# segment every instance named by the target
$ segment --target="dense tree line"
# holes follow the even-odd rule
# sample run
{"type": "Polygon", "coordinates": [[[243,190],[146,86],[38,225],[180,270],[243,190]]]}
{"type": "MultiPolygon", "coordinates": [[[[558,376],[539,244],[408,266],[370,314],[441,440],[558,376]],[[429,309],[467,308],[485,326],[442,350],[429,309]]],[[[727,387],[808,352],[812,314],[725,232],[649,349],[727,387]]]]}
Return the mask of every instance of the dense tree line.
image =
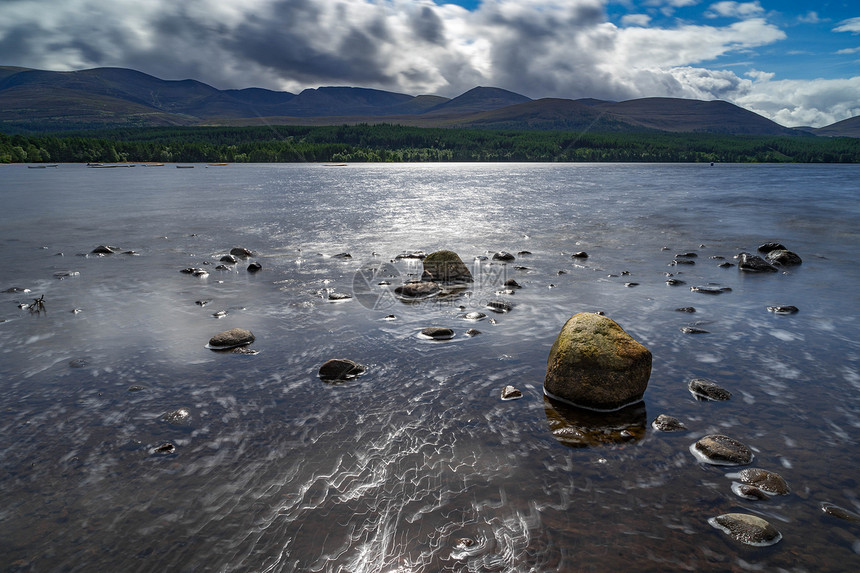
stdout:
{"type": "Polygon", "coordinates": [[[0,134],[0,163],[103,162],[371,162],[464,161],[588,162],[737,162],[860,163],[860,138],[735,136],[710,134],[629,133],[586,133],[547,131],[418,128],[383,124],[369,125],[311,127],[297,126],[238,127],[133,128],[48,135],[0,134]]]}

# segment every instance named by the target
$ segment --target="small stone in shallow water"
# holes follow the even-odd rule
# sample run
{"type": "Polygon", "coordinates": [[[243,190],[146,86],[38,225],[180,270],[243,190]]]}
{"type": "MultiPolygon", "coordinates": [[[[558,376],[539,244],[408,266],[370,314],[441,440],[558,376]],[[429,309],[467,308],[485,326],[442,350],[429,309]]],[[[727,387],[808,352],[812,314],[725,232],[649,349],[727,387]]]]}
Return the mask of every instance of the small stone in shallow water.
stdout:
{"type": "Polygon", "coordinates": [[[382,318],[382,320],[391,321],[396,320],[396,316],[392,314],[388,315],[386,315],[386,316],[382,318]]]}
{"type": "Polygon", "coordinates": [[[444,327],[427,327],[420,332],[421,336],[427,338],[435,340],[447,340],[454,337],[454,332],[452,329],[444,327]]]}
{"type": "Polygon", "coordinates": [[[211,338],[208,346],[212,349],[227,349],[250,344],[254,342],[255,336],[249,330],[238,328],[234,328],[220,333],[211,338]]]}
{"type": "Polygon", "coordinates": [[[505,251],[500,251],[495,253],[492,257],[493,260],[502,261],[506,262],[515,260],[515,256],[510,253],[505,251]]]}
{"type": "Polygon", "coordinates": [[[692,292],[696,292],[704,294],[718,295],[728,291],[723,288],[711,286],[694,286],[689,288],[692,292]]]}
{"type": "Polygon", "coordinates": [[[639,285],[639,283],[635,282],[626,282],[625,285],[625,287],[634,287],[639,285]]]}
{"type": "Polygon", "coordinates": [[[162,455],[171,454],[175,453],[176,449],[172,443],[167,442],[167,443],[162,444],[157,447],[152,449],[151,452],[153,454],[158,454],[162,455]]]}
{"type": "Polygon", "coordinates": [[[690,447],[690,451],[699,461],[715,465],[745,465],[751,463],[753,459],[753,453],[746,445],[730,437],[719,434],[711,434],[703,437],[690,447]]]}
{"type": "Polygon", "coordinates": [[[693,313],[697,310],[693,307],[681,307],[681,308],[674,309],[678,312],[693,313]]]}
{"type": "Polygon", "coordinates": [[[352,379],[362,374],[366,371],[366,367],[351,360],[345,359],[330,359],[321,366],[317,375],[324,381],[340,381],[352,379]]]}
{"type": "Polygon", "coordinates": [[[667,432],[681,431],[686,429],[686,426],[676,418],[665,414],[660,414],[652,423],[652,427],[658,431],[667,432]]]}
{"type": "Polygon", "coordinates": [[[253,273],[257,272],[261,270],[262,270],[262,265],[258,262],[251,262],[247,268],[247,271],[253,273]]]}
{"type": "Polygon", "coordinates": [[[79,359],[74,359],[69,362],[69,366],[73,368],[86,368],[89,364],[89,360],[82,358],[77,358],[79,359]]]}
{"type": "Polygon", "coordinates": [[[498,313],[505,313],[510,311],[513,307],[511,304],[503,301],[496,300],[492,300],[486,303],[486,307],[492,311],[498,313]]]}
{"type": "Polygon", "coordinates": [[[145,390],[145,387],[138,385],[132,385],[127,388],[128,393],[129,392],[139,392],[145,390]]]}
{"type": "Polygon", "coordinates": [[[854,512],[828,502],[821,503],[821,508],[823,512],[829,515],[852,523],[860,523],[860,514],[854,512]]]}
{"type": "Polygon", "coordinates": [[[213,313],[212,316],[217,319],[223,318],[223,317],[227,316],[228,312],[225,310],[220,310],[213,313]]]}
{"type": "Polygon", "coordinates": [[[740,497],[749,500],[764,501],[769,499],[769,495],[754,485],[735,483],[733,483],[731,488],[734,493],[740,497]]]}
{"type": "Polygon", "coordinates": [[[789,487],[785,480],[778,474],[771,471],[758,468],[747,468],[735,474],[729,474],[732,476],[736,475],[739,480],[744,484],[752,485],[757,487],[769,494],[774,495],[786,495],[790,493],[789,487]]]}
{"type": "Polygon", "coordinates": [[[699,400],[725,401],[730,399],[732,394],[714,382],[703,378],[693,378],[688,384],[689,391],[699,400]]]}
{"type": "Polygon", "coordinates": [[[476,311],[472,311],[463,315],[462,318],[472,321],[476,321],[483,320],[487,315],[481,312],[476,311]]]}
{"type": "Polygon", "coordinates": [[[782,305],[778,306],[768,306],[767,310],[776,314],[791,314],[799,312],[798,307],[791,305],[782,305]]]}
{"type": "Polygon", "coordinates": [[[752,546],[767,546],[775,544],[781,540],[782,536],[770,523],[763,519],[752,515],[736,513],[722,515],[709,519],[708,523],[714,527],[721,530],[737,541],[752,546]]]}
{"type": "Polygon", "coordinates": [[[191,420],[191,413],[185,408],[179,408],[179,409],[166,413],[161,416],[161,420],[173,425],[187,425],[191,420]]]}
{"type": "Polygon", "coordinates": [[[759,246],[757,250],[765,254],[775,250],[786,250],[786,247],[780,243],[776,242],[768,242],[759,246]]]}
{"type": "Polygon", "coordinates": [[[518,399],[523,397],[522,392],[518,389],[511,385],[506,385],[501,392],[501,400],[505,401],[518,399]]]}
{"type": "Polygon", "coordinates": [[[571,258],[585,259],[589,257],[589,255],[584,251],[579,251],[570,256],[572,257],[571,258]]]}
{"type": "Polygon", "coordinates": [[[766,258],[769,262],[779,264],[785,266],[793,266],[802,264],[802,260],[800,256],[793,252],[784,249],[782,250],[774,250],[766,254],[766,258]]]}
{"type": "Polygon", "coordinates": [[[747,272],[778,272],[778,269],[766,261],[761,257],[747,253],[741,253],[737,256],[739,260],[738,265],[739,270],[747,272]]]}
{"type": "Polygon", "coordinates": [[[472,337],[476,336],[482,332],[478,330],[473,328],[469,328],[465,333],[465,335],[472,337]]]}
{"type": "Polygon", "coordinates": [[[121,249],[117,247],[106,245],[100,245],[95,248],[90,252],[93,254],[113,254],[120,251],[121,249]]]}
{"type": "Polygon", "coordinates": [[[672,278],[665,281],[667,285],[671,286],[675,286],[682,285],[686,284],[685,281],[678,279],[672,278]]]}
{"type": "Polygon", "coordinates": [[[702,334],[709,333],[709,331],[697,327],[685,326],[680,329],[682,333],[689,334],[702,334]]]}
{"type": "Polygon", "coordinates": [[[232,254],[228,254],[221,257],[219,261],[223,263],[234,264],[238,263],[238,258],[232,254]]]}
{"type": "Polygon", "coordinates": [[[396,288],[394,291],[397,296],[404,299],[420,299],[432,297],[440,293],[441,289],[437,283],[430,281],[422,281],[418,282],[410,282],[396,288]]]}
{"type": "Polygon", "coordinates": [[[331,302],[343,302],[351,300],[353,298],[352,295],[345,293],[332,292],[327,295],[327,300],[331,302]]]}
{"type": "Polygon", "coordinates": [[[509,279],[504,282],[504,286],[508,288],[509,289],[518,289],[522,288],[520,284],[515,280],[513,278],[509,279]]]}
{"type": "Polygon", "coordinates": [[[205,306],[211,302],[212,301],[208,299],[206,300],[199,300],[195,301],[195,304],[202,307],[205,306]]]}
{"type": "Polygon", "coordinates": [[[232,248],[229,254],[239,258],[249,258],[254,255],[253,251],[243,247],[236,247],[232,248]]]}

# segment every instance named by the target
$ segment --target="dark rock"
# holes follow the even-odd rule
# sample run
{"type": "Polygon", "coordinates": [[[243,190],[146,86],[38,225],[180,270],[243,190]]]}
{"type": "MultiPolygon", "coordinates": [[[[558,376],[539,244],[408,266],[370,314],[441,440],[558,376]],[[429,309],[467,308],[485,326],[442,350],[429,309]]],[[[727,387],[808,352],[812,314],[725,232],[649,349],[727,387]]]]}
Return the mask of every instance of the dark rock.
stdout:
{"type": "Polygon", "coordinates": [[[754,485],[740,484],[734,483],[731,488],[734,493],[740,497],[749,500],[764,501],[769,499],[769,495],[754,485]]]}
{"type": "Polygon", "coordinates": [[[258,262],[251,262],[247,268],[247,271],[251,273],[255,273],[260,271],[261,269],[262,271],[262,265],[258,262]]]}
{"type": "Polygon", "coordinates": [[[481,312],[476,311],[472,311],[461,316],[466,320],[477,321],[485,319],[487,315],[481,312]]]}
{"type": "Polygon", "coordinates": [[[160,445],[152,449],[151,452],[153,454],[166,455],[175,453],[176,447],[171,443],[167,442],[160,445]]]}
{"type": "Polygon", "coordinates": [[[198,268],[193,270],[192,275],[199,278],[205,278],[209,276],[209,274],[207,270],[200,268],[198,268]]]}
{"type": "Polygon", "coordinates": [[[353,296],[347,293],[332,292],[327,295],[327,300],[331,302],[343,302],[351,300],[353,296]]]}
{"type": "Polygon", "coordinates": [[[686,426],[676,418],[661,413],[652,423],[652,427],[658,431],[667,432],[672,432],[685,430],[686,426]]]}
{"type": "Polygon", "coordinates": [[[694,252],[687,252],[685,253],[675,254],[676,259],[677,258],[697,258],[698,254],[694,252]]]}
{"type": "Polygon", "coordinates": [[[718,295],[728,291],[723,286],[722,288],[713,286],[694,286],[689,289],[694,292],[705,294],[718,295]]]}
{"type": "Polygon", "coordinates": [[[686,282],[682,280],[674,278],[669,278],[671,279],[666,280],[666,284],[672,286],[677,286],[686,284],[686,282]]]}
{"type": "Polygon", "coordinates": [[[254,256],[254,252],[246,248],[242,247],[236,247],[231,249],[229,254],[239,258],[246,259],[254,256]]]}
{"type": "Polygon", "coordinates": [[[768,261],[785,266],[793,266],[802,264],[802,260],[800,256],[793,252],[786,250],[774,250],[767,253],[766,258],[768,261]]]}
{"type": "Polygon", "coordinates": [[[724,401],[729,400],[732,394],[714,382],[703,378],[693,378],[688,384],[689,391],[699,400],[724,401]]]}
{"type": "Polygon", "coordinates": [[[753,453],[746,445],[730,437],[719,434],[711,434],[703,437],[690,447],[691,452],[700,461],[714,465],[746,465],[752,462],[753,453]]]}
{"type": "Polygon", "coordinates": [[[161,420],[166,422],[172,425],[181,426],[189,424],[191,420],[191,413],[186,408],[181,408],[176,410],[166,413],[161,416],[161,420]]]}
{"type": "Polygon", "coordinates": [[[195,304],[199,306],[203,307],[210,303],[212,301],[207,299],[208,300],[199,300],[195,301],[195,304]]]}
{"type": "Polygon", "coordinates": [[[515,260],[515,256],[510,253],[505,251],[500,251],[495,253],[492,257],[493,260],[502,261],[507,262],[515,260]]]}
{"type": "Polygon", "coordinates": [[[208,346],[213,349],[225,349],[248,345],[254,342],[255,336],[249,330],[238,328],[234,328],[220,333],[211,338],[208,346]]]}
{"type": "Polygon", "coordinates": [[[429,272],[432,276],[433,280],[445,283],[450,282],[472,282],[472,274],[457,253],[449,250],[442,250],[428,254],[423,260],[423,267],[425,272],[429,272]]]}
{"type": "Polygon", "coordinates": [[[132,385],[127,388],[128,393],[129,392],[137,392],[145,390],[145,387],[138,385],[132,385]]]}
{"type": "Polygon", "coordinates": [[[767,309],[769,311],[778,314],[791,314],[799,312],[798,307],[791,305],[781,305],[779,306],[768,306],[767,309]]]}
{"type": "Polygon", "coordinates": [[[478,330],[473,328],[469,328],[465,333],[465,335],[472,337],[476,336],[482,333],[478,330]]]}
{"type": "Polygon", "coordinates": [[[121,249],[117,247],[105,245],[100,245],[95,248],[90,252],[93,254],[113,254],[121,251],[121,249]]]}
{"type": "Polygon", "coordinates": [[[505,401],[518,399],[523,397],[522,392],[518,389],[511,385],[506,385],[501,392],[501,400],[505,401]]]}
{"type": "Polygon", "coordinates": [[[711,332],[701,328],[689,326],[685,326],[680,329],[682,333],[689,334],[704,334],[711,332]]]}
{"type": "Polygon", "coordinates": [[[421,251],[417,251],[415,252],[406,252],[399,254],[395,257],[396,260],[405,259],[413,259],[420,260],[426,257],[425,253],[421,251]]]}
{"type": "Polygon", "coordinates": [[[362,374],[366,371],[366,367],[351,360],[345,359],[330,359],[321,366],[317,375],[324,381],[342,381],[352,379],[362,374]]]}
{"type": "Polygon", "coordinates": [[[768,242],[759,246],[757,250],[762,253],[766,254],[772,251],[777,250],[786,250],[786,247],[780,243],[776,242],[768,242]]]}
{"type": "Polygon", "coordinates": [[[778,272],[778,269],[759,256],[748,253],[742,253],[738,255],[738,269],[745,272],[752,272],[756,273],[763,272],[778,272]]]}
{"type": "Polygon", "coordinates": [[[233,269],[229,266],[225,264],[220,264],[215,267],[215,270],[224,271],[228,271],[233,269]]]}
{"type": "Polygon", "coordinates": [[[437,295],[442,290],[437,283],[429,281],[411,282],[395,288],[394,292],[397,296],[406,299],[419,299],[428,298],[437,295]]]}
{"type": "Polygon", "coordinates": [[[586,259],[590,256],[584,251],[579,251],[570,256],[572,257],[570,258],[582,259],[586,259]]]}
{"type": "Polygon", "coordinates": [[[695,261],[691,259],[679,258],[673,260],[670,264],[670,266],[689,265],[695,265],[695,261]]]}
{"type": "Polygon", "coordinates": [[[681,308],[674,309],[678,312],[693,313],[697,310],[693,307],[681,307],[681,308]]]}
{"type": "Polygon", "coordinates": [[[825,502],[820,505],[822,510],[825,514],[853,523],[860,523],[860,514],[857,513],[828,502],[825,502]]]}
{"type": "Polygon", "coordinates": [[[530,255],[533,253],[527,250],[522,250],[518,252],[517,255],[530,255]]]}
{"type": "Polygon", "coordinates": [[[577,406],[607,411],[615,410],[642,400],[650,376],[652,360],[651,352],[635,340],[616,323],[607,317],[592,313],[578,313],[566,322],[551,348],[544,385],[545,393],[551,397],[577,406]]]}
{"type": "Polygon", "coordinates": [[[225,310],[219,310],[212,314],[212,316],[219,319],[224,317],[225,316],[229,313],[225,310]]]}
{"type": "Polygon", "coordinates": [[[735,266],[734,263],[733,263],[726,261],[721,263],[718,266],[722,268],[730,268],[735,266]]]}
{"type": "Polygon", "coordinates": [[[512,278],[508,279],[504,282],[504,286],[510,289],[519,289],[523,287],[517,282],[517,281],[512,278]]]}
{"type": "Polygon", "coordinates": [[[768,521],[756,516],[737,513],[729,513],[709,519],[708,523],[724,532],[737,541],[747,545],[758,546],[767,546],[775,544],[781,540],[782,536],[768,521]]]}
{"type": "Polygon", "coordinates": [[[225,255],[220,258],[220,262],[231,264],[235,264],[238,263],[238,258],[235,256],[231,254],[226,254],[228,255],[225,255]]]}
{"type": "Polygon", "coordinates": [[[738,472],[738,477],[742,483],[754,486],[771,495],[786,495],[790,493],[790,489],[786,481],[778,474],[774,472],[758,468],[747,468],[738,472]]]}
{"type": "Polygon", "coordinates": [[[447,340],[454,337],[454,332],[452,329],[443,327],[427,327],[422,330],[420,334],[424,337],[436,340],[447,340]]]}
{"type": "Polygon", "coordinates": [[[492,300],[487,302],[486,307],[490,310],[497,313],[506,313],[512,310],[513,305],[504,301],[498,300],[492,300]]]}

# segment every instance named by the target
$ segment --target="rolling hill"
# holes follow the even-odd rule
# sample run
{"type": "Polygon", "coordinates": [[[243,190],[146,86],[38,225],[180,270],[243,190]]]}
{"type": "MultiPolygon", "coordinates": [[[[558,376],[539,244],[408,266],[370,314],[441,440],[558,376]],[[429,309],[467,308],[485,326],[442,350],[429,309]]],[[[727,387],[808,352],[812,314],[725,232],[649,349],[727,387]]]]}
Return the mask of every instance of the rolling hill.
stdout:
{"type": "Polygon", "coordinates": [[[535,100],[500,88],[477,87],[451,99],[432,95],[411,95],[357,87],[320,87],[295,94],[258,88],[220,90],[195,80],[163,80],[131,69],[103,68],[66,72],[47,71],[0,65],[0,132],[43,132],[141,126],[244,125],[332,125],[364,123],[389,123],[423,127],[449,127],[494,129],[687,132],[744,135],[820,135],[857,137],[860,132],[860,118],[854,118],[820,129],[790,129],[728,102],[662,98],[648,98],[617,102],[588,99],[576,100],[549,98],[535,100]]]}

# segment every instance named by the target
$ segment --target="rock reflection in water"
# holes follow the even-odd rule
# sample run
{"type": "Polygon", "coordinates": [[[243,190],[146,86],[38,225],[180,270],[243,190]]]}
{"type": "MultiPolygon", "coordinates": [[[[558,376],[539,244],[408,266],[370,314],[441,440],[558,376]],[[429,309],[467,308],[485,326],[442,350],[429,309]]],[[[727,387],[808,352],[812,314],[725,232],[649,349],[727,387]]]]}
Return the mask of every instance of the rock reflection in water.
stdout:
{"type": "Polygon", "coordinates": [[[560,443],[573,448],[584,448],[637,442],[643,439],[646,433],[647,417],[645,402],[641,401],[616,411],[602,412],[580,408],[557,401],[545,396],[544,405],[549,428],[553,435],[560,443]]]}

